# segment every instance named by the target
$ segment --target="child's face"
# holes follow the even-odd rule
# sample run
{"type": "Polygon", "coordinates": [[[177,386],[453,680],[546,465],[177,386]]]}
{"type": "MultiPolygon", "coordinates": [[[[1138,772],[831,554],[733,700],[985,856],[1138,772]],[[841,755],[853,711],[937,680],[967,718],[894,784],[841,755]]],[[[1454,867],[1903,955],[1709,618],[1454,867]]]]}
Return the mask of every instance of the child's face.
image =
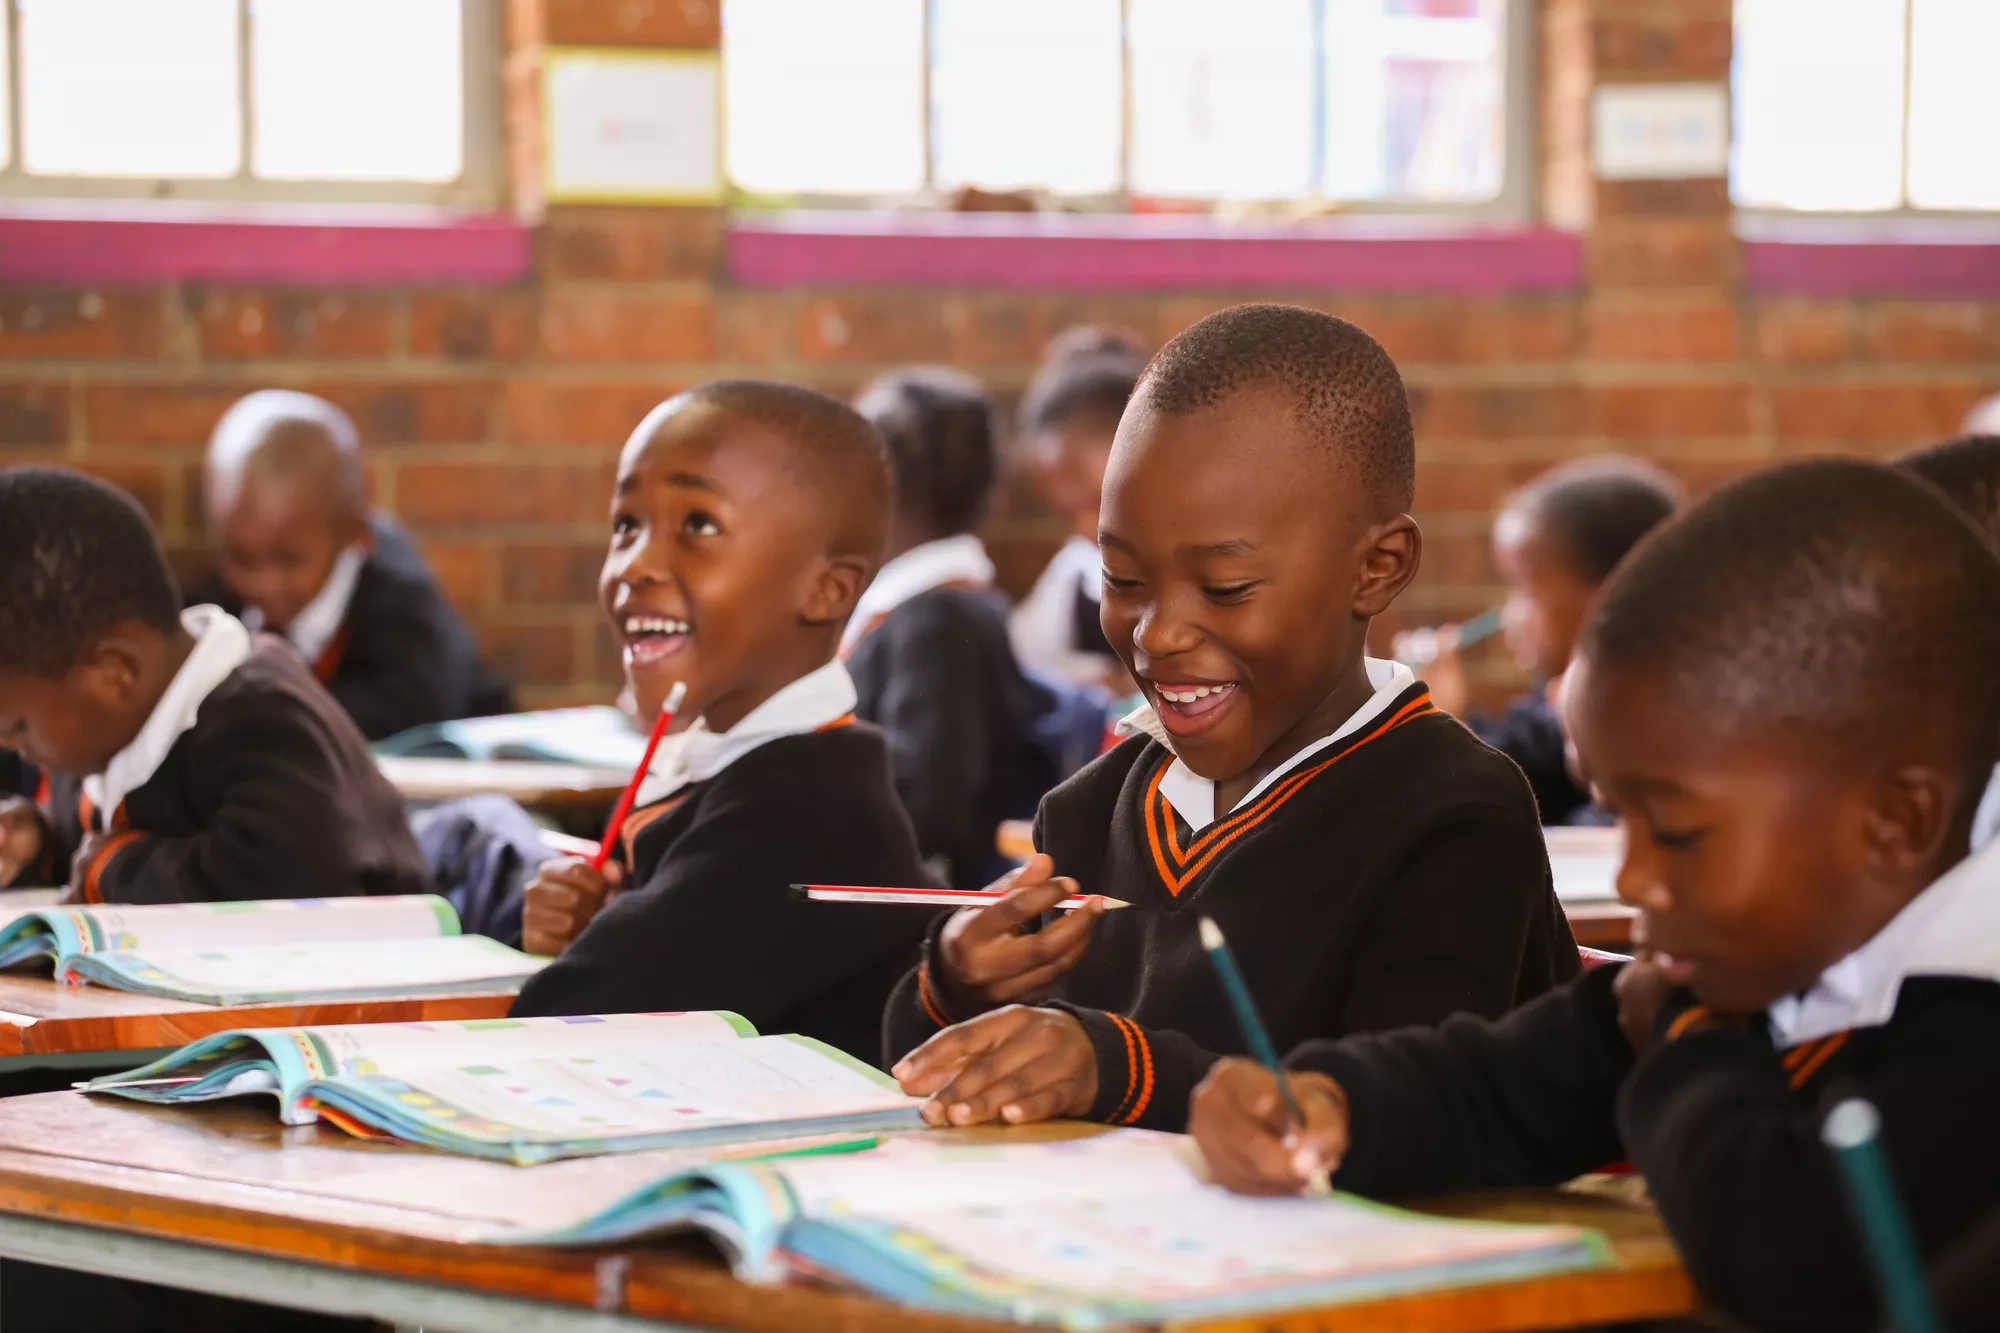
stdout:
{"type": "Polygon", "coordinates": [[[1111,645],[1173,737],[1175,751],[1194,772],[1219,782],[1247,773],[1269,752],[1277,761],[1342,720],[1317,718],[1332,693],[1358,671],[1368,617],[1381,612],[1416,570],[1415,527],[1400,519],[1401,546],[1368,521],[1359,489],[1320,444],[1301,433],[1288,400],[1280,393],[1251,388],[1197,412],[1177,416],[1154,412],[1138,399],[1128,412],[1105,481],[1100,537],[1105,565],[1101,623],[1111,645]]]}
{"type": "Polygon", "coordinates": [[[625,667],[641,717],[650,725],[676,680],[687,683],[686,717],[706,716],[712,729],[725,730],[767,696],[825,660],[814,628],[845,620],[862,579],[829,589],[827,497],[817,497],[800,475],[796,446],[775,432],[697,401],[647,419],[623,449],[614,491],[611,542],[599,584],[602,603],[619,633],[625,667]]]}
{"type": "Polygon", "coordinates": [[[1597,590],[1573,570],[1553,537],[1524,513],[1508,509],[1496,521],[1492,542],[1494,562],[1509,590],[1503,612],[1504,634],[1512,655],[1523,668],[1542,678],[1554,677],[1566,667],[1575,641],[1597,590]]]}
{"type": "Polygon", "coordinates": [[[1671,959],[1667,972],[1720,1012],[1751,1013],[1812,984],[1821,972],[1870,938],[1907,900],[1912,888],[1898,795],[1876,774],[1860,773],[1777,732],[1748,735],[1704,720],[1673,700],[1649,673],[1627,669],[1596,671],[1580,656],[1563,689],[1567,726],[1600,800],[1617,816],[1627,842],[1617,887],[1621,898],[1641,909],[1634,943],[1671,959]]]}
{"type": "Polygon", "coordinates": [[[326,584],[340,553],[366,538],[366,520],[339,515],[330,497],[313,494],[310,487],[282,480],[248,478],[237,488],[233,501],[213,515],[220,577],[245,603],[262,613],[265,628],[282,633],[326,584]]]}
{"type": "Polygon", "coordinates": [[[79,663],[61,677],[0,674],[0,746],[14,750],[39,768],[83,776],[102,772],[114,756],[134,739],[149,708],[136,705],[137,657],[120,647],[107,648],[93,644],[79,663]]]}
{"type": "Polygon", "coordinates": [[[1080,419],[1057,428],[1038,432],[1030,442],[1031,475],[1038,493],[1053,511],[1071,521],[1071,533],[1095,540],[1099,524],[1099,507],[1107,462],[1117,426],[1115,422],[1080,419]]]}

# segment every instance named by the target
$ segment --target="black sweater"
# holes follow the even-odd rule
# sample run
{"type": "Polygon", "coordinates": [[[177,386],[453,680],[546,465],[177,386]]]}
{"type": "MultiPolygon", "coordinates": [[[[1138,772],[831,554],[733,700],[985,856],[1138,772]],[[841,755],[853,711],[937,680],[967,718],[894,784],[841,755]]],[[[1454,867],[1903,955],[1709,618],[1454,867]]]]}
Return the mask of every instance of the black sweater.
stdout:
{"type": "Polygon", "coordinates": [[[1907,980],[1890,1023],[1777,1052],[1762,1021],[1717,1021],[1681,991],[1662,1009],[1659,1044],[1637,1064],[1619,1028],[1610,965],[1493,1023],[1458,1017],[1431,1031],[1407,1031],[1306,1045],[1288,1063],[1334,1077],[1350,1098],[1351,1145],[1334,1184],[1363,1194],[1420,1195],[1479,1187],[1550,1185],[1627,1156],[1638,1166],[1705,1302],[1757,1329],[1827,1333],[1872,1327],[1878,1314],[1873,1277],[1830,1156],[1818,1139],[1821,1113],[1844,1090],[1865,1093],[1882,1111],[1884,1145],[1922,1254],[1933,1259],[1970,1230],[2000,1197],[2000,1142],[1991,1124],[2000,1079],[2000,984],[1952,978],[1907,980]]]}
{"type": "Polygon", "coordinates": [[[1488,744],[1514,760],[1528,778],[1543,824],[1563,824],[1589,802],[1589,795],[1577,783],[1568,769],[1565,752],[1565,735],[1557,710],[1540,688],[1515,698],[1505,713],[1497,717],[1475,713],[1466,719],[1467,725],[1488,744]]]}
{"type": "MultiPolygon", "coordinates": [[[[509,690],[483,666],[474,636],[425,565],[407,534],[385,516],[374,519],[376,547],[362,564],[340,633],[312,667],[368,739],[375,741],[422,724],[513,711],[509,690]]],[[[194,591],[190,602],[213,602],[240,616],[244,602],[215,578],[194,591]]]]}
{"type": "Polygon", "coordinates": [[[763,1033],[795,1032],[819,1038],[866,1061],[878,1057],[880,1016],[890,989],[915,958],[932,914],[912,908],[797,901],[789,886],[803,882],[898,886],[916,883],[920,868],[913,836],[891,786],[887,748],[874,728],[855,725],[774,740],[737,759],[718,775],[633,814],[630,887],[611,901],[558,959],[526,985],[513,1008],[517,1016],[722,1009],[741,1013],[763,1033]]]}
{"type": "Polygon", "coordinates": [[[857,716],[881,728],[887,739],[896,789],[914,827],[920,852],[927,863],[942,863],[948,883],[958,887],[983,887],[1003,866],[996,865],[995,834],[1000,821],[1025,816],[1054,779],[1032,745],[1031,725],[1049,703],[1043,690],[1023,676],[1008,639],[1004,598],[992,591],[945,587],[924,592],[895,608],[858,643],[847,663],[858,693],[857,716]]]}
{"type": "Polygon", "coordinates": [[[44,874],[58,882],[70,877],[71,860],[84,833],[95,827],[111,835],[82,875],[91,901],[147,903],[428,892],[431,885],[399,796],[378,769],[359,732],[287,644],[270,635],[258,635],[248,659],[211,692],[198,709],[195,725],[178,739],[151,778],[130,792],[109,819],[87,808],[78,778],[52,775],[45,809],[44,874]]]}
{"type": "MultiPolygon", "coordinates": [[[[1056,1001],[1080,1018],[1098,1052],[1098,1095],[1088,1118],[1167,1129],[1184,1128],[1190,1092],[1219,1056],[1243,1053],[1243,1041],[1198,938],[1198,918],[1210,915],[1224,931],[1280,1050],[1304,1040],[1438,1021],[1460,1010],[1495,1016],[1577,973],[1579,956],[1556,899],[1531,797],[1517,769],[1431,705],[1419,683],[1374,719],[1193,840],[1156,787],[1173,756],[1150,738],[1131,737],[1047,796],[1037,817],[1035,843],[1086,891],[1133,903],[1104,915],[1087,954],[1056,990],[1056,1001]]],[[[884,1023],[887,1054],[894,1059],[973,1008],[938,984],[928,959],[899,986],[884,1023]]]]}

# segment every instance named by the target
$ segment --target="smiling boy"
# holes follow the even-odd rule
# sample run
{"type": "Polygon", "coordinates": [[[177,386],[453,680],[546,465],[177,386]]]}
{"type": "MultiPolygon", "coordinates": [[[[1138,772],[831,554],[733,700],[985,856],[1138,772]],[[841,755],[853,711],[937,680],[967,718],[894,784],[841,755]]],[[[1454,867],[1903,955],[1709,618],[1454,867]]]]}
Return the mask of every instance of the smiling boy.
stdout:
{"type": "Polygon", "coordinates": [[[1038,850],[1008,900],[954,917],[929,942],[925,960],[899,990],[886,1019],[888,1054],[900,1077],[935,1122],[1026,1121],[1061,1115],[1173,1129],[1184,1125],[1188,1094],[1216,1059],[1243,1046],[1197,935],[1199,918],[1213,917],[1231,940],[1264,1018],[1279,1043],[1439,1020],[1459,1010],[1495,1016],[1575,973],[1579,958],[1552,892],[1533,798],[1519,770],[1433,706],[1408,670],[1365,656],[1367,628],[1416,575],[1421,536],[1408,514],[1415,472],[1409,403],[1392,360],[1363,330],[1328,315],[1282,306],[1242,306],[1205,318],[1170,342],[1149,366],[1119,427],[1102,495],[1103,630],[1147,700],[1131,737],[1045,798],[1035,825],[1038,850]],[[1133,903],[1132,910],[1077,912],[1032,934],[1022,930],[1072,887],[1133,903]]]}
{"type": "Polygon", "coordinates": [[[626,674],[642,716],[655,717],[675,682],[685,683],[688,729],[664,741],[604,875],[580,859],[549,863],[527,891],[524,947],[561,956],[526,985],[513,1011],[519,1015],[725,1009],[744,1015],[763,1032],[803,1032],[872,1062],[879,1053],[879,1019],[889,990],[914,957],[928,918],[905,908],[834,906],[793,900],[793,882],[905,885],[923,882],[914,836],[895,795],[882,733],[854,722],[855,686],[835,656],[842,630],[882,556],[891,499],[886,448],[869,424],[842,403],[806,388],[739,380],[708,385],[659,405],[630,436],[619,462],[600,598],[622,644],[626,674]]]}

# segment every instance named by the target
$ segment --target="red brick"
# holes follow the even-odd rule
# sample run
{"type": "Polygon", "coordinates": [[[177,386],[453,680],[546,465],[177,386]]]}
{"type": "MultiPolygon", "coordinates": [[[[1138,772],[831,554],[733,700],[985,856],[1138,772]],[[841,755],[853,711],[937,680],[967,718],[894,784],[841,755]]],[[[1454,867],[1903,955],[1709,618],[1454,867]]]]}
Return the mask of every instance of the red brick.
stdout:
{"type": "Polygon", "coordinates": [[[721,273],[727,220],[719,208],[557,206],[550,209],[538,234],[541,272],[551,280],[713,280],[721,273]]]}
{"type": "Polygon", "coordinates": [[[1607,82],[1683,79],[1725,79],[1729,76],[1733,49],[1733,31],[1728,5],[1677,0],[1675,4],[1646,13],[1598,15],[1592,25],[1592,53],[1597,79],[1607,82]]]}
{"type": "Polygon", "coordinates": [[[720,361],[766,367],[792,358],[795,349],[796,315],[789,297],[779,292],[739,289],[718,292],[716,314],[716,355],[720,361]]]}
{"type": "Polygon", "coordinates": [[[487,543],[422,540],[420,546],[426,563],[452,602],[461,608],[482,606],[487,600],[488,570],[493,551],[487,543]]]}
{"type": "Polygon", "coordinates": [[[420,443],[479,443],[492,438],[495,383],[485,380],[400,380],[380,382],[350,382],[308,385],[308,390],[325,397],[351,414],[365,444],[381,446],[420,443]]]}
{"type": "Polygon", "coordinates": [[[888,363],[937,360],[947,353],[951,335],[936,297],[912,293],[870,292],[824,296],[803,302],[797,317],[799,356],[807,361],[888,363]]]}
{"type": "Polygon", "coordinates": [[[1502,364],[1544,363],[1568,359],[1576,347],[1576,315],[1570,300],[1409,297],[1367,302],[1357,298],[1340,298],[1320,306],[1361,327],[1382,343],[1399,365],[1502,364]]]}
{"type": "Polygon", "coordinates": [[[1728,217],[1733,207],[1726,176],[1668,180],[1598,180],[1594,182],[1593,197],[1595,215],[1600,218],[1637,217],[1728,217]]]}
{"type": "Polygon", "coordinates": [[[1473,387],[1412,387],[1411,398],[1419,447],[1434,441],[1473,441],[1574,436],[1582,431],[1585,403],[1578,387],[1564,383],[1543,386],[1473,387]]]}
{"type": "Polygon", "coordinates": [[[1733,304],[1702,302],[1605,300],[1590,303],[1585,312],[1585,352],[1592,357],[1614,360],[1715,361],[1733,359],[1737,352],[1738,312],[1733,304]]]}
{"type": "Polygon", "coordinates": [[[1739,383],[1714,384],[1660,384],[1604,386],[1593,391],[1593,417],[1597,432],[1618,439],[1638,439],[1668,436],[1740,436],[1749,434],[1751,395],[1748,385],[1739,383]]]}
{"type": "Polygon", "coordinates": [[[156,462],[109,462],[93,459],[79,464],[83,470],[124,490],[140,503],[157,529],[163,527],[168,520],[171,507],[169,497],[177,482],[176,469],[156,462]]]}
{"type": "Polygon", "coordinates": [[[91,444],[205,446],[209,434],[224,411],[253,386],[220,386],[204,384],[135,382],[87,385],[84,398],[85,436],[91,444]]]}
{"type": "Polygon", "coordinates": [[[1038,302],[1012,293],[953,293],[946,298],[946,319],[951,329],[949,358],[956,364],[974,366],[999,364],[1032,365],[1038,362],[1049,334],[1038,302]]]}
{"type": "Polygon", "coordinates": [[[1886,302],[1863,305],[1860,312],[1859,346],[1862,357],[1885,362],[1968,362],[2000,360],[2000,307],[1968,301],[1886,302]]]}
{"type": "Polygon", "coordinates": [[[1740,244],[1728,219],[1628,219],[1600,220],[1585,237],[1589,278],[1594,286],[1658,286],[1723,287],[1735,283],[1740,263],[1740,244]]]}
{"type": "Polygon", "coordinates": [[[1428,461],[1418,458],[1414,507],[1422,514],[1465,513],[1487,515],[1496,512],[1508,494],[1543,469],[1540,462],[1487,459],[1472,461],[1428,461]]]}
{"type": "Polygon", "coordinates": [[[528,444],[576,444],[600,450],[607,459],[615,458],[617,449],[651,409],[684,387],[669,381],[600,383],[524,378],[510,381],[505,389],[507,439],[528,444]]]}
{"type": "Polygon", "coordinates": [[[397,508],[400,515],[413,524],[441,526],[475,524],[574,524],[587,519],[602,519],[608,510],[613,472],[612,463],[545,464],[508,461],[406,464],[397,470],[397,508]]]}
{"type": "Polygon", "coordinates": [[[1774,387],[1771,394],[1774,429],[1783,448],[1813,447],[1829,442],[1914,444],[1956,433],[1966,412],[1990,390],[1979,381],[1943,382],[1836,383],[1774,387]]]}
{"type": "Polygon", "coordinates": [[[1433,522],[1425,526],[1424,542],[1419,580],[1421,586],[1448,587],[1487,586],[1497,581],[1491,561],[1488,534],[1483,524],[1475,528],[1462,525],[1443,526],[1433,522]]]}
{"type": "Polygon", "coordinates": [[[721,0],[544,0],[543,33],[550,44],[714,48],[721,40],[721,0]]]}
{"type": "Polygon", "coordinates": [[[9,287],[0,290],[0,358],[129,359],[158,357],[164,350],[167,304],[158,292],[130,290],[91,290],[9,287]]]}
{"type": "Polygon", "coordinates": [[[1761,303],[1754,310],[1756,348],[1758,356],[1768,362],[1783,364],[1811,364],[1837,362],[1848,356],[1854,312],[1846,300],[1787,299],[1761,303]]]}
{"type": "Polygon", "coordinates": [[[708,294],[657,298],[629,298],[602,292],[567,291],[545,295],[539,342],[544,356],[556,361],[663,362],[696,362],[714,358],[714,304],[708,294]]]}
{"type": "Polygon", "coordinates": [[[501,587],[503,600],[510,604],[578,603],[595,605],[598,599],[598,581],[606,551],[604,543],[584,544],[535,543],[510,545],[501,552],[501,587]]]}
{"type": "Polygon", "coordinates": [[[65,443],[69,437],[70,392],[67,386],[58,384],[0,384],[0,444],[17,445],[58,446],[65,443]]]}
{"type": "Polygon", "coordinates": [[[441,356],[456,360],[511,359],[519,357],[527,347],[533,315],[532,301],[527,293],[514,291],[418,293],[410,301],[408,338],[411,352],[420,356],[441,356]]]}
{"type": "Polygon", "coordinates": [[[575,626],[564,621],[485,622],[475,627],[484,658],[501,677],[515,684],[528,685],[571,683],[577,677],[577,632],[575,626]]]}
{"type": "Polygon", "coordinates": [[[379,293],[216,290],[191,293],[203,356],[218,359],[274,357],[379,357],[389,354],[392,335],[392,301],[379,293]]]}

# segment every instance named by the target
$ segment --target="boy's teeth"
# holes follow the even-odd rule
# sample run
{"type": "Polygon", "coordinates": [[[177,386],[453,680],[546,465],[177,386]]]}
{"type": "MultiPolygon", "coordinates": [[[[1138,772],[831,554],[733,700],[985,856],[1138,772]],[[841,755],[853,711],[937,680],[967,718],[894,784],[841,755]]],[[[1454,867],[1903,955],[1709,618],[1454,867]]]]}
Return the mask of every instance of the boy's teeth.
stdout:
{"type": "Polygon", "coordinates": [[[689,633],[690,627],[687,621],[671,618],[647,616],[634,616],[626,618],[625,627],[628,634],[640,634],[655,633],[672,635],[689,633]]]}
{"type": "Polygon", "coordinates": [[[1159,686],[1158,691],[1161,697],[1169,702],[1182,703],[1190,703],[1213,694],[1220,693],[1229,688],[1228,684],[1211,687],[1195,687],[1179,690],[1172,690],[1159,686]]]}

